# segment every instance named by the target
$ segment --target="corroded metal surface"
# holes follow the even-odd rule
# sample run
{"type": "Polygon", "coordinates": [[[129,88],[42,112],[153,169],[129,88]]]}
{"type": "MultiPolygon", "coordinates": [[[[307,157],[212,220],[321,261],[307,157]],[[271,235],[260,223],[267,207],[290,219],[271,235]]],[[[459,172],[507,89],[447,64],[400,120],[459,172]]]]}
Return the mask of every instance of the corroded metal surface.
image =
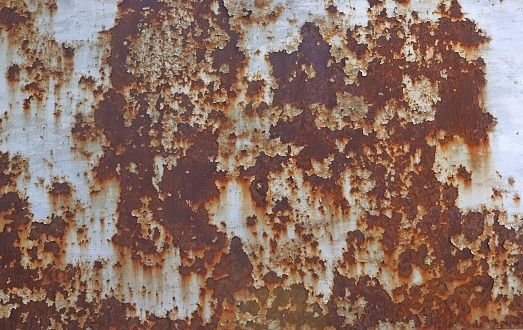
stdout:
{"type": "Polygon", "coordinates": [[[1,76],[3,87],[0,168],[0,328],[123,328],[324,329],[398,327],[404,328],[523,327],[523,240],[517,179],[495,172],[491,142],[498,121],[485,104],[486,64],[481,52],[492,42],[488,31],[467,16],[458,0],[424,1],[224,1],[123,0],[118,3],[94,1],[85,7],[102,16],[76,32],[67,30],[67,10],[89,22],[89,12],[70,1],[8,1],[0,5],[1,76]]]}

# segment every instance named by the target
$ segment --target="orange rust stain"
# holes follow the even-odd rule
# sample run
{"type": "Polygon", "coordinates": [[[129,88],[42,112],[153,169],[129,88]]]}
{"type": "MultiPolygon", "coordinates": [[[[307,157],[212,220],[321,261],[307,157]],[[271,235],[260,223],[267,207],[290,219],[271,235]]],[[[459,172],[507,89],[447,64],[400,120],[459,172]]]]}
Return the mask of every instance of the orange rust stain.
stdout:
{"type": "MultiPolygon", "coordinates": [[[[450,178],[441,183],[434,168],[437,148],[460,140],[471,150],[486,148],[495,120],[482,106],[481,96],[486,85],[484,61],[472,53],[489,39],[463,14],[457,0],[441,2],[438,21],[423,21],[412,11],[408,17],[388,15],[381,0],[368,0],[369,24],[343,30],[341,54],[335,55],[321,23],[312,19],[299,27],[299,42],[295,48],[267,52],[266,63],[270,68],[268,76],[253,77],[248,74],[249,56],[241,45],[245,36],[224,1],[196,1],[174,7],[170,2],[122,0],[116,25],[105,33],[109,46],[110,85],[97,87],[93,77],[82,77],[77,83],[99,98],[92,117],[77,113],[71,133],[85,157],[84,143],[103,140],[102,153],[93,170],[96,180],[89,188],[93,193],[114,179],[120,187],[112,245],[152,287],[155,273],[165,261],[168,246],[180,252],[179,272],[183,288],[198,291],[199,305],[189,318],[179,318],[176,307],[166,316],[134,317],[137,307],[88,287],[99,282],[85,283],[90,270],[99,276],[111,266],[97,259],[89,271],[77,265],[56,262],[64,251],[63,239],[69,229],[76,229],[82,245],[89,240],[74,210],[74,188],[70,182],[54,181],[48,192],[58,208],[48,222],[33,221],[23,194],[16,186],[16,178],[24,171],[22,160],[5,153],[0,156],[0,229],[2,290],[43,289],[46,298],[25,299],[15,293],[4,304],[18,304],[0,323],[0,328],[38,328],[64,324],[70,328],[297,328],[376,328],[383,324],[429,328],[472,327],[510,327],[521,325],[523,300],[519,294],[493,296],[500,280],[491,276],[500,269],[506,270],[504,281],[522,280],[523,258],[514,252],[523,244],[521,232],[502,225],[502,210],[464,211],[456,206],[460,191],[450,178]],[[225,212],[227,219],[214,219],[211,211],[226,189],[219,187],[236,179],[248,194],[240,197],[245,209],[225,212]],[[406,80],[436,88],[438,98],[428,105],[428,114],[414,107],[405,92],[406,80]],[[62,297],[70,298],[64,310],[48,302],[62,297]],[[195,275],[205,287],[190,287],[195,275]],[[505,314],[495,314],[501,304],[509,309],[505,314]],[[413,59],[404,49],[413,48],[413,59]],[[255,125],[242,127],[241,120],[255,125]],[[472,60],[461,56],[468,51],[472,60]]],[[[49,62],[37,57],[31,43],[19,46],[28,54],[27,63],[10,64],[5,76],[10,83],[29,77],[23,87],[25,111],[45,97],[49,62]]],[[[6,6],[0,10],[0,27],[12,35],[35,24],[29,11],[6,6]]],[[[258,20],[262,28],[283,16],[284,8],[272,8],[263,1],[254,1],[254,7],[244,8],[242,20],[258,20]]],[[[58,45],[65,68],[74,67],[75,48],[58,45]]],[[[460,165],[456,175],[467,183],[475,178],[472,171],[460,165]]],[[[337,6],[329,5],[324,10],[331,20],[339,19],[337,6]]],[[[144,286],[130,293],[143,296],[150,290],[144,286]]],[[[397,0],[406,9],[410,0],[397,0]]]]}

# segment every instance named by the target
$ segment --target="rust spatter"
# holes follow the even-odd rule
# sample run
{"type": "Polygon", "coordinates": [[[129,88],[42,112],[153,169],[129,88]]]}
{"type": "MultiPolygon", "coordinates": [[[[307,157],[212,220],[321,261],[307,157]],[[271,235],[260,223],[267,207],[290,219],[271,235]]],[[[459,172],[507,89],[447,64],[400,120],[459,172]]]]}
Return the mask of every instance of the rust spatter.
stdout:
{"type": "MultiPolygon", "coordinates": [[[[431,19],[423,19],[409,7],[413,1],[395,1],[396,11],[387,10],[385,1],[366,1],[368,22],[356,26],[345,18],[341,7],[330,3],[305,19],[293,17],[285,6],[262,1],[246,4],[210,0],[186,2],[126,0],[119,2],[115,25],[98,36],[102,52],[101,77],[74,72],[74,60],[83,47],[50,40],[48,50],[41,50],[36,29],[37,15],[53,15],[55,2],[33,7],[16,0],[0,9],[0,29],[18,55],[8,62],[3,79],[20,98],[11,103],[6,116],[23,109],[26,120],[43,117],[44,103],[68,104],[58,91],[65,86],[86,92],[87,112],[69,112],[73,160],[87,162],[90,173],[78,173],[75,179],[52,175],[39,179],[51,213],[46,219],[35,216],[38,206],[17,183],[29,180],[32,170],[22,155],[0,154],[0,244],[1,300],[0,328],[164,328],[287,329],[506,327],[523,326],[521,232],[508,221],[504,207],[492,207],[505,193],[500,190],[479,209],[461,208],[460,199],[490,163],[488,150],[495,119],[484,107],[485,63],[479,55],[489,36],[464,14],[457,0],[439,2],[431,19]],[[474,164],[443,167],[448,151],[458,147],[468,151],[474,164]],[[291,38],[273,46],[272,29],[283,23],[291,38]],[[79,201],[83,190],[96,205],[106,205],[100,216],[79,201]],[[82,250],[100,254],[85,262],[82,250]],[[91,233],[107,238],[95,244],[91,233]],[[23,35],[25,42],[12,43],[23,35]],[[106,255],[96,252],[103,245],[106,255]]],[[[52,117],[58,126],[61,116],[52,117]]]]}

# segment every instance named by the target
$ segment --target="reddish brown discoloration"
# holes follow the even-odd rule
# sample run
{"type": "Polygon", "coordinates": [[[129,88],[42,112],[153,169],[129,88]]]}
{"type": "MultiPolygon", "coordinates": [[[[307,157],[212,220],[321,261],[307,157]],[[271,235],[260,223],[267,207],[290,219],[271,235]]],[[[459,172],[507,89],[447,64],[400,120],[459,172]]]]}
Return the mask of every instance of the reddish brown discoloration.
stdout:
{"type": "Polygon", "coordinates": [[[458,176],[466,182],[470,182],[472,178],[472,174],[462,165],[461,164],[458,168],[457,173],[458,176]]]}
{"type": "Polygon", "coordinates": [[[342,64],[328,64],[333,60],[330,53],[330,46],[323,39],[319,32],[319,28],[311,23],[306,23],[301,29],[302,41],[296,53],[288,54],[284,51],[276,53],[271,53],[269,57],[273,69],[273,73],[278,86],[274,92],[273,105],[277,106],[281,106],[286,103],[294,105],[300,109],[314,103],[324,104],[327,108],[332,109],[336,103],[336,91],[340,89],[343,84],[343,75],[342,64]],[[305,70],[302,69],[303,66],[310,66],[315,73],[315,77],[309,78],[305,70]]]}
{"type": "Polygon", "coordinates": [[[50,193],[53,197],[64,196],[70,196],[71,194],[71,187],[68,182],[54,182],[50,191],[50,193]]]}
{"type": "Polygon", "coordinates": [[[12,82],[15,81],[19,80],[20,76],[20,67],[16,64],[14,64],[8,68],[7,75],[7,79],[12,82]]]}
{"type": "MultiPolygon", "coordinates": [[[[250,73],[253,56],[246,47],[250,27],[262,28],[279,19],[286,9],[258,0],[238,17],[231,3],[210,0],[187,2],[122,0],[115,26],[103,35],[108,41],[109,82],[103,86],[91,76],[74,80],[98,100],[93,114],[76,113],[71,135],[86,159],[90,143],[99,142],[103,148],[93,167],[94,180],[89,187],[92,197],[113,184],[118,190],[114,235],[109,240],[119,259],[112,264],[103,258],[81,266],[64,263],[65,241],[75,236],[81,246],[94,226],[75,212],[77,186],[58,178],[47,187],[56,213],[46,219],[34,219],[22,191],[17,190],[16,179],[30,172],[21,159],[5,153],[0,156],[0,242],[3,253],[0,257],[1,290],[21,291],[2,300],[3,307],[12,304],[9,317],[0,318],[0,328],[53,327],[58,324],[71,328],[306,328],[323,329],[396,327],[439,328],[482,326],[509,327],[521,325],[523,311],[521,295],[505,288],[522,276],[521,231],[505,226],[503,209],[464,210],[459,207],[461,180],[470,185],[475,178],[465,166],[455,167],[446,179],[437,173],[438,151],[460,142],[473,149],[486,147],[495,119],[483,108],[482,93],[485,87],[485,62],[474,52],[489,40],[473,22],[463,16],[458,0],[443,1],[437,21],[423,21],[408,11],[409,0],[396,1],[409,15],[388,16],[382,0],[368,0],[368,25],[340,29],[341,13],[335,5],[325,6],[326,21],[311,19],[300,26],[295,48],[285,45],[266,54],[267,76],[250,73]],[[198,305],[185,317],[179,315],[180,301],[166,314],[158,315],[152,308],[145,313],[126,301],[135,294],[145,299],[156,285],[154,276],[180,278],[183,292],[198,292],[198,305]],[[127,280],[101,293],[106,269],[127,280]],[[163,270],[174,250],[180,258],[173,275],[163,270]],[[26,289],[45,292],[28,300],[20,293],[26,289]],[[131,288],[129,296],[123,294],[125,285],[131,288]]],[[[5,76],[14,87],[22,78],[25,110],[46,99],[47,74],[56,71],[52,61],[39,56],[32,41],[19,45],[28,58],[9,66],[5,76]]],[[[32,14],[14,7],[3,7],[0,12],[2,25],[15,37],[16,27],[33,26],[32,14]]],[[[74,62],[75,48],[55,43],[58,56],[66,68],[74,62]]],[[[104,219],[99,226],[112,225],[112,219],[104,219]]]]}
{"type": "Polygon", "coordinates": [[[83,142],[96,139],[99,135],[93,126],[93,123],[88,121],[83,114],[80,113],[75,116],[75,123],[72,128],[71,132],[76,140],[83,142]]]}
{"type": "Polygon", "coordinates": [[[31,231],[28,237],[30,240],[34,240],[40,237],[44,234],[57,238],[61,238],[64,235],[67,225],[63,218],[58,216],[54,216],[50,224],[34,223],[32,227],[31,231]]]}
{"type": "Polygon", "coordinates": [[[213,276],[208,278],[206,282],[208,288],[213,289],[213,294],[216,298],[218,302],[218,306],[221,307],[225,299],[229,303],[234,303],[235,300],[234,295],[237,291],[246,290],[252,285],[253,280],[251,275],[253,268],[248,257],[245,253],[242,248],[243,245],[238,237],[234,237],[231,241],[229,253],[223,255],[220,261],[215,267],[213,272],[213,276]]]}
{"type": "MultiPolygon", "coordinates": [[[[137,10],[128,12],[112,32],[114,46],[111,58],[113,90],[106,93],[94,120],[109,142],[97,172],[100,180],[116,175],[123,188],[119,211],[120,232],[113,238],[116,244],[129,246],[137,253],[155,253],[140,237],[140,224],[130,215],[141,206],[140,198],[150,196],[149,208],[161,224],[169,229],[174,245],[180,247],[183,259],[188,251],[205,251],[205,258],[188,259],[180,269],[182,276],[197,274],[207,277],[206,283],[217,303],[209,324],[234,321],[234,315],[221,310],[236,307],[236,312],[275,321],[282,327],[307,325],[319,328],[352,325],[374,327],[380,322],[413,322],[417,326],[437,326],[435,315],[446,320],[447,325],[468,324],[472,309],[486,304],[494,282],[479,259],[473,259],[469,249],[458,250],[451,241],[462,232],[471,244],[483,234],[486,212],[462,213],[455,205],[457,192],[454,186],[440,184],[433,171],[436,148],[426,141],[443,133],[445,143],[459,137],[472,146],[485,141],[493,120],[480,106],[480,94],[485,83],[482,60],[464,61],[449,45],[456,42],[465,47],[476,47],[487,40],[469,20],[454,21],[444,17],[435,23],[415,22],[410,28],[417,41],[415,47],[422,55],[429,47],[442,56],[443,61],[408,61],[401,52],[406,42],[402,35],[404,21],[380,14],[366,26],[347,30],[347,48],[359,59],[367,62],[366,74],[356,76],[356,83],[347,83],[346,59],[335,59],[318,26],[307,22],[301,29],[301,40],[296,52],[276,52],[268,55],[274,77],[272,103],[257,101],[266,84],[264,80],[249,80],[245,94],[247,115],[256,118],[289,105],[301,111],[297,116],[279,118],[270,129],[269,138],[289,146],[287,154],[259,153],[251,166],[240,167],[240,177],[246,180],[253,203],[266,214],[271,227],[270,248],[273,254],[284,248],[279,242],[290,224],[300,231],[301,241],[317,252],[319,245],[313,231],[296,222],[296,206],[289,196],[274,198],[270,182],[290,164],[296,164],[307,182],[347,214],[354,206],[348,200],[342,184],[347,169],[351,169],[351,193],[362,194],[363,182],[373,182],[373,187],[365,194],[374,204],[364,220],[368,227],[384,231],[378,238],[358,230],[348,233],[344,262],[337,266],[344,273],[347,266],[357,264],[371,239],[378,239],[387,255],[397,257],[397,276],[408,281],[414,270],[424,272],[426,281],[401,293],[404,302],[396,303],[377,278],[364,277],[355,279],[339,274],[335,276],[333,293],[326,307],[313,302],[315,295],[294,275],[268,271],[262,276],[266,285],[283,284],[291,286],[274,288],[265,294],[272,298],[269,304],[258,296],[252,280],[256,272],[237,237],[232,238],[229,253],[220,252],[227,247],[224,235],[211,225],[204,205],[218,197],[217,183],[229,175],[217,168],[220,129],[188,125],[196,104],[180,94],[178,109],[165,108],[159,112],[159,120],[153,121],[148,111],[149,88],[141,76],[130,74],[121,57],[129,57],[132,51],[121,47],[123,39],[133,43],[133,27],[148,22],[154,25],[157,16],[169,11],[168,6],[152,4],[148,18],[142,18],[137,10]],[[362,99],[369,106],[363,125],[374,125],[386,106],[394,105],[409,110],[410,104],[403,92],[405,74],[417,84],[425,79],[437,87],[439,101],[434,104],[434,120],[415,124],[398,117],[390,118],[381,132],[364,130],[359,123],[347,115],[342,130],[318,126],[321,114],[310,107],[316,103],[333,112],[338,104],[338,93],[347,92],[362,99]],[[156,189],[152,184],[154,169],[153,158],[167,153],[164,146],[152,147],[151,128],[161,132],[165,116],[173,114],[181,119],[171,138],[188,140],[189,146],[181,150],[175,165],[164,167],[162,180],[156,189]],[[358,298],[367,301],[360,315],[348,322],[347,315],[338,313],[340,299],[354,303],[358,298]],[[426,243],[402,242],[406,224],[410,234],[424,239],[426,243]],[[327,160],[329,175],[325,177],[315,173],[317,164],[327,160]],[[356,39],[360,33],[378,36],[373,44],[356,39]],[[124,120],[132,106],[135,114],[130,127],[124,120]],[[452,289],[440,290],[449,281],[460,281],[460,285],[452,289]],[[433,307],[423,307],[422,301],[444,307],[432,314],[433,307]],[[138,86],[129,100],[122,91],[138,86]],[[392,206],[392,217],[378,211],[392,206]],[[404,194],[402,184],[406,177],[411,183],[404,194]],[[463,271],[456,265],[468,261],[471,265],[463,271]],[[249,290],[256,298],[240,299],[249,290]],[[356,173],[357,168],[368,172],[365,178],[356,173]],[[410,163],[415,154],[419,155],[419,163],[410,163]],[[409,149],[401,151],[396,147],[407,144],[409,149]],[[462,308],[454,314],[454,303],[462,308]],[[215,255],[220,255],[220,262],[215,264],[215,255]],[[435,37],[426,38],[430,29],[435,37]]],[[[216,50],[196,51],[196,62],[210,56],[211,71],[218,76],[210,85],[195,78],[190,85],[207,103],[218,95],[227,95],[229,105],[240,92],[235,86],[245,57],[236,46],[241,36],[230,28],[226,8],[220,3],[217,15],[205,11],[202,4],[194,7],[199,16],[193,24],[201,28],[195,39],[207,36],[208,27],[214,24],[227,35],[227,42],[216,50]]],[[[213,110],[209,114],[210,121],[227,131],[227,114],[213,110]]],[[[293,268],[310,263],[325,264],[319,257],[311,261],[286,261],[293,268]]],[[[251,216],[244,221],[250,227],[258,226],[260,218],[251,216]]],[[[449,14],[454,19],[460,19],[454,3],[449,14]]],[[[194,315],[192,324],[202,324],[202,320],[194,315]]],[[[234,140],[239,136],[234,131],[228,136],[234,140]]],[[[382,2],[376,1],[369,7],[380,7],[382,2]]],[[[247,321],[245,326],[254,326],[255,321],[247,321]]],[[[289,182],[297,180],[292,173],[289,182]]]]}
{"type": "Polygon", "coordinates": [[[0,11],[0,24],[9,30],[24,22],[28,20],[28,16],[30,16],[29,12],[20,13],[21,11],[16,7],[3,7],[0,11]]]}

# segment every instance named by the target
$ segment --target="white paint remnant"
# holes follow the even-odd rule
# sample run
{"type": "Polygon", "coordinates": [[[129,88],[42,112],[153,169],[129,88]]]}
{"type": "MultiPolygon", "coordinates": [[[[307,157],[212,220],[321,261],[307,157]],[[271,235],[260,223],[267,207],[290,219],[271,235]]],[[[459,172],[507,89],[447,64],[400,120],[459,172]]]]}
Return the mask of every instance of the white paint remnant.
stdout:
{"type": "Polygon", "coordinates": [[[112,27],[117,13],[117,0],[57,0],[57,11],[53,18],[53,30],[55,39],[59,42],[68,42],[79,41],[96,40],[97,34],[101,31],[106,30],[112,27]]]}

